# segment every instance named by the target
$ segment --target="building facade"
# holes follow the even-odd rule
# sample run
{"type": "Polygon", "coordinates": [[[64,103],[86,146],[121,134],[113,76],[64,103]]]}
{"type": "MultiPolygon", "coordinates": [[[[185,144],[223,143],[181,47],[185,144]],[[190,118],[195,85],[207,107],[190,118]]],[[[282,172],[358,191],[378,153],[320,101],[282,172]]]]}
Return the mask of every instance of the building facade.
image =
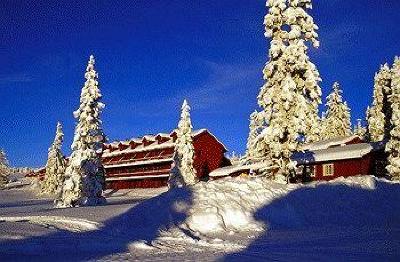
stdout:
{"type": "MultiPolygon", "coordinates": [[[[145,188],[159,187],[166,186],[172,165],[176,138],[176,131],[169,133],[160,133],[156,135],[149,135],[139,138],[135,138],[125,141],[114,142],[105,145],[105,150],[103,154],[103,162],[106,172],[106,184],[108,189],[145,188]]],[[[207,129],[195,130],[192,135],[195,154],[194,157],[194,168],[196,169],[199,180],[206,181],[209,179],[209,173],[216,169],[230,164],[229,160],[225,157],[226,149],[224,145],[213,135],[207,129]]]]}

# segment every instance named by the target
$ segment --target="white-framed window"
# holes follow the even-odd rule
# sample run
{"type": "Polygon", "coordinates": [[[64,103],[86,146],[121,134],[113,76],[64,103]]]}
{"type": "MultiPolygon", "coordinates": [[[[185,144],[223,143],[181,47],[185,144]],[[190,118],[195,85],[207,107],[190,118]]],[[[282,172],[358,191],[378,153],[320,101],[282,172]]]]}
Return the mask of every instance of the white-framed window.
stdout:
{"type": "Polygon", "coordinates": [[[324,164],[323,167],[323,176],[333,176],[334,174],[334,164],[324,164]]]}

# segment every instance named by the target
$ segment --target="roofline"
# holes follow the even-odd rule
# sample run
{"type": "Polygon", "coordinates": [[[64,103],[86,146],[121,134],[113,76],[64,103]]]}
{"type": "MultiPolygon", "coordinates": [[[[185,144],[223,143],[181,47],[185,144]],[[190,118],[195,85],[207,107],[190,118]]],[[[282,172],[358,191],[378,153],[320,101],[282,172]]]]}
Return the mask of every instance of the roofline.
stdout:
{"type": "MultiPolygon", "coordinates": [[[[193,137],[197,137],[205,133],[207,133],[215,139],[223,148],[225,152],[228,152],[228,150],[224,144],[213,134],[207,129],[203,128],[204,129],[193,130],[192,133],[193,137]]],[[[143,141],[144,138],[150,136],[150,135],[145,135],[143,137],[139,138],[132,138],[131,140],[121,141],[115,141],[111,143],[107,144],[105,144],[106,146],[111,145],[115,143],[118,145],[121,143],[126,142],[139,141],[143,141]]],[[[125,150],[121,150],[123,151],[119,151],[107,152],[106,155],[114,153],[115,155],[119,155],[119,153],[126,153],[125,150]]],[[[159,133],[156,135],[151,135],[151,136],[155,138],[156,137],[160,135],[160,137],[166,137],[165,135],[168,133],[159,133]]],[[[141,149],[136,152],[140,152],[149,151],[155,149],[153,148],[147,150],[145,146],[144,148],[141,149]]],[[[169,137],[171,138],[172,134],[176,132],[175,128],[173,131],[169,133],[169,137]]],[[[165,142],[160,144],[160,146],[166,143],[168,143],[168,141],[165,142]]],[[[137,144],[141,144],[143,143],[139,143],[137,144]]],[[[134,150],[133,148],[132,151],[134,150]]]]}

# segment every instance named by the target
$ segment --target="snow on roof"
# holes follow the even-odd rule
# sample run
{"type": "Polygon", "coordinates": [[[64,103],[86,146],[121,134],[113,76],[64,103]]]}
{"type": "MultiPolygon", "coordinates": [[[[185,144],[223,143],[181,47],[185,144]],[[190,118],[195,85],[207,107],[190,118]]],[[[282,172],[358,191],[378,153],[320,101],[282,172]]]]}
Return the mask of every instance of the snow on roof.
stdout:
{"type": "MultiPolygon", "coordinates": [[[[158,149],[170,148],[175,146],[172,136],[176,131],[176,129],[169,134],[165,133],[159,133],[156,135],[146,135],[141,138],[133,138],[129,140],[119,142],[117,141],[110,144],[113,148],[118,149],[118,145],[121,143],[126,145],[132,142],[132,141],[136,143],[141,144],[133,149],[128,148],[123,150],[112,151],[111,153],[109,149],[104,150],[103,157],[107,157],[114,156],[127,153],[131,153],[147,151],[158,149]],[[157,136],[169,138],[170,139],[160,144],[156,144],[144,145],[142,143],[143,139],[150,141],[154,141],[157,136]]],[[[195,137],[206,132],[212,136],[218,143],[222,145],[225,151],[227,151],[225,145],[221,142],[211,133],[206,129],[192,130],[192,136],[195,137]]],[[[106,146],[107,148],[107,143],[106,146]]]]}
{"type": "Polygon", "coordinates": [[[107,183],[109,181],[119,181],[132,180],[136,180],[150,178],[162,178],[169,177],[169,174],[161,174],[159,175],[153,175],[135,176],[117,177],[107,177],[106,179],[107,183]]]}
{"type": "Polygon", "coordinates": [[[102,156],[103,157],[108,157],[115,156],[123,154],[131,153],[135,153],[149,151],[159,149],[175,148],[175,143],[169,141],[161,144],[152,144],[147,146],[141,145],[133,149],[128,149],[130,148],[120,151],[116,151],[110,152],[109,150],[105,150],[102,156]]]}
{"type": "Polygon", "coordinates": [[[351,136],[341,137],[325,140],[313,143],[303,145],[301,148],[301,150],[305,151],[306,150],[315,150],[328,149],[329,147],[336,146],[345,145],[345,144],[350,142],[359,137],[360,136],[354,135],[351,136]]]}
{"type": "Polygon", "coordinates": [[[159,137],[169,138],[170,136],[170,134],[166,133],[159,133],[154,137],[158,137],[161,136],[159,137]]]}
{"type": "Polygon", "coordinates": [[[364,143],[354,144],[336,147],[324,149],[312,150],[306,150],[308,151],[294,153],[292,157],[293,160],[297,161],[298,164],[303,164],[321,162],[333,161],[337,160],[354,159],[361,158],[372,151],[378,148],[373,145],[374,144],[364,143]]]}
{"type": "Polygon", "coordinates": [[[157,163],[172,162],[173,160],[173,158],[165,158],[163,159],[152,159],[140,161],[136,161],[134,162],[121,164],[109,165],[105,164],[104,167],[106,169],[114,168],[119,167],[128,167],[142,165],[156,164],[157,163]]]}
{"type": "Polygon", "coordinates": [[[143,136],[142,140],[144,140],[144,139],[148,141],[155,141],[155,137],[157,136],[151,135],[147,135],[143,136]]]}
{"type": "Polygon", "coordinates": [[[254,170],[260,169],[266,167],[265,164],[265,163],[260,162],[258,163],[246,165],[242,165],[230,166],[219,168],[213,171],[208,175],[211,177],[221,177],[228,176],[234,173],[240,172],[241,171],[245,171],[253,169],[254,170]]]}

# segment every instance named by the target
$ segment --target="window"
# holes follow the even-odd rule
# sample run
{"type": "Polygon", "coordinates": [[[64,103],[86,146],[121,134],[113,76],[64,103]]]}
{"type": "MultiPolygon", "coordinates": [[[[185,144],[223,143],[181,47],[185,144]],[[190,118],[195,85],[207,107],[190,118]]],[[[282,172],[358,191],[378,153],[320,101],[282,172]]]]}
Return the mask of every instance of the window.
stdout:
{"type": "Polygon", "coordinates": [[[333,176],[334,174],[334,164],[326,164],[324,165],[323,166],[323,175],[326,176],[333,176]]]}

